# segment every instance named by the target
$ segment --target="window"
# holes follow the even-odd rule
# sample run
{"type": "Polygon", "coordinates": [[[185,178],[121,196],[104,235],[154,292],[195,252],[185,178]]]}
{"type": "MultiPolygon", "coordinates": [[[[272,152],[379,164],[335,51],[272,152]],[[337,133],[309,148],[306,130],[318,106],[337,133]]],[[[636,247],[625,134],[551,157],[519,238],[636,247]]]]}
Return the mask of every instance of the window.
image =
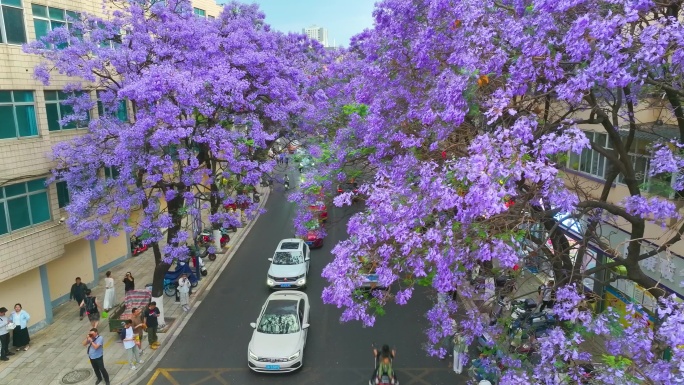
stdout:
{"type": "Polygon", "coordinates": [[[46,179],[42,178],[28,182],[10,185],[0,188],[0,235],[4,234],[44,222],[49,221],[51,217],[47,189],[45,185],[46,179]]]}
{"type": "Polygon", "coordinates": [[[47,7],[42,5],[32,4],[32,9],[36,36],[36,40],[39,40],[53,30],[57,28],[64,27],[71,29],[72,25],[72,21],[80,19],[80,14],[76,12],[68,11],[59,8],[47,7]]]}
{"type": "Polygon", "coordinates": [[[98,98],[97,103],[98,114],[101,118],[105,116],[105,113],[110,116],[114,117],[115,115],[120,121],[124,122],[128,121],[127,109],[125,100],[120,100],[117,106],[116,110],[107,105],[106,112],[104,104],[101,100],[100,96],[101,92],[99,90],[97,93],[98,98]]]}
{"type": "Polygon", "coordinates": [[[213,16],[208,16],[208,18],[213,20],[216,18],[213,16]]]}
{"type": "MultiPolygon", "coordinates": [[[[79,127],[84,127],[90,119],[89,113],[88,112],[85,121],[80,121],[72,120],[64,125],[60,125],[60,120],[75,113],[72,106],[63,104],[64,101],[68,99],[69,95],[60,91],[44,91],[48,126],[49,131],[55,131],[71,129],[79,127]]],[[[80,96],[84,94],[83,92],[78,92],[75,96],[80,96]]]]}
{"type": "Polygon", "coordinates": [[[206,17],[206,11],[202,9],[197,8],[193,8],[193,11],[196,16],[204,18],[206,17]]]}
{"type": "Polygon", "coordinates": [[[37,136],[38,134],[35,111],[34,96],[32,91],[0,91],[0,139],[23,137],[37,136]]]}
{"type": "Polygon", "coordinates": [[[27,42],[25,30],[23,11],[21,0],[0,0],[0,43],[17,44],[22,44],[27,42]]]}
{"type": "Polygon", "coordinates": [[[66,181],[61,181],[56,183],[58,202],[58,204],[59,208],[63,208],[67,206],[70,202],[70,197],[69,192],[66,181]]]}
{"type": "MultiPolygon", "coordinates": [[[[590,148],[585,148],[581,154],[570,153],[568,167],[571,169],[596,176],[603,179],[605,177],[606,159],[596,151],[590,148]]],[[[589,140],[606,149],[607,143],[607,134],[589,132],[585,132],[589,140]]]]}
{"type": "Polygon", "coordinates": [[[120,174],[119,169],[115,167],[104,167],[104,172],[105,178],[110,179],[116,179],[120,174]]]}
{"type": "MultiPolygon", "coordinates": [[[[650,161],[650,148],[653,142],[640,138],[635,138],[628,153],[635,173],[636,180],[642,186],[643,190],[650,193],[668,197],[673,192],[670,186],[672,180],[671,175],[666,174],[649,177],[650,161]]],[[[569,156],[567,167],[573,170],[578,171],[604,179],[607,166],[607,159],[593,149],[584,149],[580,155],[572,153],[569,156]]],[[[585,132],[589,140],[609,150],[613,148],[612,141],[608,138],[606,134],[591,132],[585,132]]],[[[620,173],[617,178],[617,183],[624,184],[624,176],[620,173]]]]}
{"type": "MultiPolygon", "coordinates": [[[[102,48],[112,48],[112,49],[120,47],[122,42],[123,37],[122,34],[116,34],[112,35],[111,32],[107,32],[107,29],[104,23],[100,22],[97,22],[97,26],[102,32],[98,35],[97,35],[100,40],[99,46],[102,48]]],[[[95,39],[95,34],[91,34],[91,39],[95,39]]]]}
{"type": "MultiPolygon", "coordinates": [[[[597,151],[590,148],[585,148],[580,155],[571,152],[568,161],[568,168],[595,176],[602,179],[605,177],[606,169],[606,158],[597,151]]],[[[585,132],[589,140],[602,147],[607,149],[608,141],[608,135],[595,132],[585,132]]]]}

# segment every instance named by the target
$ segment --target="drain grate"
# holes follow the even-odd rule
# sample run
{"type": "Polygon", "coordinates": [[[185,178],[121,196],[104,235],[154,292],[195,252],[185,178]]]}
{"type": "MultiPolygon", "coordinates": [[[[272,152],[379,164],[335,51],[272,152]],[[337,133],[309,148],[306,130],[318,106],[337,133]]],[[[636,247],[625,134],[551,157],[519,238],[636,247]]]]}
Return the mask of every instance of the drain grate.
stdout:
{"type": "Polygon", "coordinates": [[[62,378],[61,383],[67,385],[76,384],[86,380],[93,376],[93,372],[89,369],[77,369],[68,373],[62,378]]]}

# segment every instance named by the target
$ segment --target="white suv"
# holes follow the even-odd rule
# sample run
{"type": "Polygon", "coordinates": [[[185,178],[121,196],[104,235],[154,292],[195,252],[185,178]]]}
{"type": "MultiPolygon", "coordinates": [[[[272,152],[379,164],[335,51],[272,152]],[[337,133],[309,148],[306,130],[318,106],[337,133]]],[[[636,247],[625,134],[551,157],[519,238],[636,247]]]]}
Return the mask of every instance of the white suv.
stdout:
{"type": "Polygon", "coordinates": [[[267,278],[267,285],[272,289],[285,289],[302,288],[306,286],[310,259],[310,252],[309,247],[303,240],[295,238],[281,240],[272,258],[269,258],[271,265],[268,271],[267,278]]]}

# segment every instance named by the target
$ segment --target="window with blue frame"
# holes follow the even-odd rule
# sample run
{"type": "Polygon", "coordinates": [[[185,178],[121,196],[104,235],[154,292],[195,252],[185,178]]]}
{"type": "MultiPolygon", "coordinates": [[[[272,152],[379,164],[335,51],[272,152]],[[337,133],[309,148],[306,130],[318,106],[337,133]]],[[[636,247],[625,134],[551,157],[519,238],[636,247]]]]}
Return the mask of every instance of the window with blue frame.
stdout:
{"type": "MultiPolygon", "coordinates": [[[[61,27],[65,27],[71,30],[72,28],[73,22],[81,18],[79,13],[58,8],[43,6],[45,5],[32,4],[32,9],[36,39],[39,40],[53,30],[61,27]]],[[[65,47],[57,47],[61,49],[65,47]]]]}
{"type": "Polygon", "coordinates": [[[105,178],[110,179],[117,179],[120,174],[119,170],[117,167],[111,166],[113,167],[104,167],[104,172],[105,178]]]}
{"type": "MultiPolygon", "coordinates": [[[[61,91],[51,91],[45,90],[44,93],[48,126],[48,131],[55,131],[73,129],[81,127],[86,127],[90,119],[90,114],[86,112],[86,120],[82,121],[73,120],[64,125],[60,125],[60,120],[74,113],[73,106],[64,104],[63,102],[68,99],[69,95],[61,91]]],[[[84,93],[80,92],[76,95],[81,95],[84,93]]]]}
{"type": "Polygon", "coordinates": [[[70,202],[70,196],[68,188],[66,181],[60,181],[55,184],[57,189],[58,207],[63,208],[67,206],[70,202]]]}
{"type": "Polygon", "coordinates": [[[34,95],[32,91],[0,91],[0,139],[37,136],[38,134],[34,99],[34,95]]]}
{"type": "Polygon", "coordinates": [[[0,235],[8,233],[45,222],[51,219],[47,187],[45,177],[27,182],[8,185],[0,188],[0,235]]]}
{"type": "Polygon", "coordinates": [[[121,100],[116,104],[116,108],[108,106],[105,106],[100,97],[100,90],[97,93],[98,98],[97,101],[97,105],[98,113],[99,117],[104,117],[105,114],[113,117],[116,116],[119,120],[123,122],[128,121],[128,118],[126,102],[125,100],[121,100]]]}
{"type": "Polygon", "coordinates": [[[202,9],[197,8],[193,8],[193,11],[195,15],[199,17],[206,18],[206,11],[202,9]]]}
{"type": "Polygon", "coordinates": [[[24,21],[23,8],[21,0],[0,0],[0,43],[13,44],[19,45],[27,42],[24,21]]]}

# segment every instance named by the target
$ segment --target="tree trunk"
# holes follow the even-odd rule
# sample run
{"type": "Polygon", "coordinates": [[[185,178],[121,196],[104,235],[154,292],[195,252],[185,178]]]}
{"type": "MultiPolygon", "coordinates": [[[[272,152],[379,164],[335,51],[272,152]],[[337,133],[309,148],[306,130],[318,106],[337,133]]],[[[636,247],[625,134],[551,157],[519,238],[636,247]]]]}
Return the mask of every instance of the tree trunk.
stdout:
{"type": "MultiPolygon", "coordinates": [[[[152,297],[159,297],[163,296],[164,282],[164,277],[172,265],[165,262],[158,244],[154,243],[153,247],[155,258],[155,268],[153,278],[152,297]]],[[[184,201],[181,192],[175,198],[168,201],[167,204],[167,209],[172,218],[172,226],[167,229],[167,244],[178,246],[173,242],[181,228],[182,215],[180,214],[180,210],[184,201]]]]}

